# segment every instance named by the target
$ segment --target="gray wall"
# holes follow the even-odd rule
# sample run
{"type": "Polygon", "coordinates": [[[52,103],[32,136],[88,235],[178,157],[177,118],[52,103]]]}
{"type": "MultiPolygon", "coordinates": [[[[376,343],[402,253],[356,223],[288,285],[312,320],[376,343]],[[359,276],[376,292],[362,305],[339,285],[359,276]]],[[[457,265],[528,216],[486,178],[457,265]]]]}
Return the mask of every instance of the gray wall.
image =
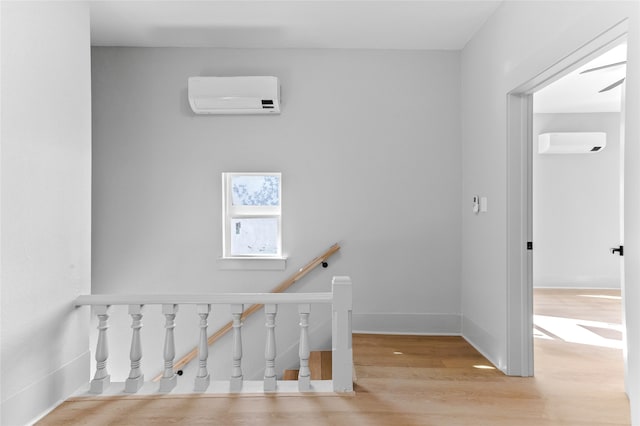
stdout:
{"type": "Polygon", "coordinates": [[[89,380],[89,309],[74,309],[72,303],[78,295],[90,293],[91,213],[91,160],[90,41],[88,5],[80,2],[2,2],[2,89],[1,221],[1,317],[0,425],[27,425],[89,380]]]}
{"type": "Polygon", "coordinates": [[[533,169],[533,237],[535,248],[533,259],[534,287],[598,288],[620,288],[620,266],[619,257],[610,255],[609,248],[617,246],[620,240],[620,140],[620,113],[592,113],[588,114],[534,114],[533,128],[534,142],[533,169]],[[602,131],[607,133],[607,146],[601,151],[594,154],[537,154],[537,134],[549,132],[572,132],[602,131]]]}
{"type": "MultiPolygon", "coordinates": [[[[337,241],[343,248],[330,262],[329,269],[317,271],[295,287],[300,291],[328,291],[332,275],[350,275],[354,283],[354,329],[454,334],[460,332],[460,220],[459,54],[455,52],[336,50],[228,50],[181,48],[93,48],[93,293],[106,293],[267,291],[337,241]],[[221,271],[215,259],[221,256],[221,172],[225,171],[281,171],[283,180],[283,249],[288,258],[286,271],[221,271]],[[283,113],[278,116],[195,116],[189,108],[186,89],[187,77],[201,75],[276,75],[282,81],[283,113]]],[[[187,333],[190,342],[177,342],[184,350],[194,342],[196,327],[187,333]]],[[[178,315],[178,328],[189,318],[196,315],[178,315]]],[[[162,321],[149,315],[144,327],[162,321]]],[[[213,326],[229,317],[211,320],[213,326]]]]}

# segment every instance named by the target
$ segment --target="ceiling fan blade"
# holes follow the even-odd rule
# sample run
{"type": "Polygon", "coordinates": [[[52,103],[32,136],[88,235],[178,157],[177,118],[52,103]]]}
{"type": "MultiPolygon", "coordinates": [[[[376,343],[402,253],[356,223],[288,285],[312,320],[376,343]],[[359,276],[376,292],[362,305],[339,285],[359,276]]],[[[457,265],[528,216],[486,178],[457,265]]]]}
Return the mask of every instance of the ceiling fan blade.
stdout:
{"type": "Polygon", "coordinates": [[[610,90],[618,86],[624,82],[625,78],[623,78],[610,85],[599,91],[598,93],[602,93],[610,90]]]}
{"type": "Polygon", "coordinates": [[[588,69],[581,72],[579,73],[582,74],[587,73],[612,67],[619,66],[626,64],[627,60],[619,62],[618,62],[605,65],[588,69]]]}

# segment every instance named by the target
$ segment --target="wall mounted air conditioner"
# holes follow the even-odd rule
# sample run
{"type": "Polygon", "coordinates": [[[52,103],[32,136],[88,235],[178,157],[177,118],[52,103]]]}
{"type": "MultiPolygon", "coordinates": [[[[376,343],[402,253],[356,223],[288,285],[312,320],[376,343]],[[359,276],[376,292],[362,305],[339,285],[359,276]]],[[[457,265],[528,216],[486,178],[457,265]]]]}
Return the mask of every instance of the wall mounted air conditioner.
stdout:
{"type": "Polygon", "coordinates": [[[606,145],[606,133],[602,132],[558,132],[554,133],[547,133],[539,134],[538,139],[538,153],[543,154],[565,154],[588,153],[593,153],[598,152],[604,149],[606,145]]]}
{"type": "Polygon", "coordinates": [[[188,97],[191,108],[197,114],[280,114],[280,91],[278,78],[270,76],[249,76],[227,77],[189,77],[188,82],[188,97]]]}

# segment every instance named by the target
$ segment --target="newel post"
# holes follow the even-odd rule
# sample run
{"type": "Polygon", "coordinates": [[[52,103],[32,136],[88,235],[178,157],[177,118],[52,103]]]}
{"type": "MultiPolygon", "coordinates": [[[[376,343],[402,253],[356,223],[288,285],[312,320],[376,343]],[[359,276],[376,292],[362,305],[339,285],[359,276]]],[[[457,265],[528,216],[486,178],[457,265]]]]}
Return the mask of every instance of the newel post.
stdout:
{"type": "Polygon", "coordinates": [[[332,314],[332,372],[333,390],[336,392],[353,392],[353,383],[352,328],[352,283],[350,277],[346,276],[334,276],[332,282],[333,301],[332,314]]]}

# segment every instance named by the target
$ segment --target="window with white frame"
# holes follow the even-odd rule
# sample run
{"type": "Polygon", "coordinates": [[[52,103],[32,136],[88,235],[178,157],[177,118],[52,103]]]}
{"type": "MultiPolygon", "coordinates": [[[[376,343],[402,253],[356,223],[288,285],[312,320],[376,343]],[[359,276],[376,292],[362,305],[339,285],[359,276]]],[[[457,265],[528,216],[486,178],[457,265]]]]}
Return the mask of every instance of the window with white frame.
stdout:
{"type": "Polygon", "coordinates": [[[282,257],[281,238],[281,173],[222,173],[223,187],[223,258],[278,258],[282,257]]]}

